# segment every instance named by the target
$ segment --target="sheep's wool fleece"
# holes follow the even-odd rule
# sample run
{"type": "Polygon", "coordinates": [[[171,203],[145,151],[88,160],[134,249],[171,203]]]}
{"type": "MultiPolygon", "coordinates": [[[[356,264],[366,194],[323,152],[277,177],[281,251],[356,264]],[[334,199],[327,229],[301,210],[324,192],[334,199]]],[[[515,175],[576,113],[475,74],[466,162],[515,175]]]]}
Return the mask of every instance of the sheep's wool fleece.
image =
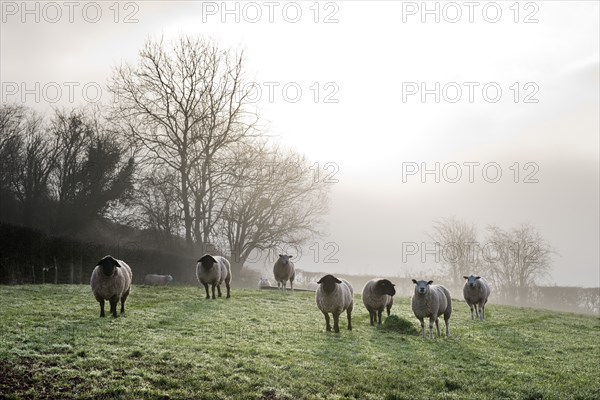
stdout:
{"type": "Polygon", "coordinates": [[[374,292],[375,286],[379,279],[373,279],[366,283],[362,293],[362,297],[363,303],[367,309],[369,306],[372,310],[383,311],[385,307],[389,304],[393,304],[393,297],[389,295],[379,295],[374,292]]]}
{"type": "Polygon", "coordinates": [[[130,288],[132,279],[132,272],[128,264],[121,260],[115,260],[119,263],[120,267],[116,267],[114,275],[108,277],[103,274],[101,266],[96,266],[92,274],[90,283],[94,294],[106,300],[108,300],[116,294],[117,294],[119,298],[130,288]]]}
{"type": "Polygon", "coordinates": [[[330,294],[326,294],[323,290],[321,285],[317,288],[316,295],[316,300],[318,308],[323,312],[335,314],[340,314],[348,308],[353,302],[353,289],[349,282],[341,278],[342,283],[336,285],[336,289],[330,294]]]}

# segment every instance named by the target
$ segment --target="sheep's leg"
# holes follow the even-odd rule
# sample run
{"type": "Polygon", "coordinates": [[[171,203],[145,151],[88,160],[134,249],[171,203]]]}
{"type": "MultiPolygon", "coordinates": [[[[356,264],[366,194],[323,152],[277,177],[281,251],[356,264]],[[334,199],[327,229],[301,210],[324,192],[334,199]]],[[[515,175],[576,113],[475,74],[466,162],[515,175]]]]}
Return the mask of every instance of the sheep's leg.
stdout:
{"type": "Polygon", "coordinates": [[[207,283],[203,283],[206,293],[206,297],[204,298],[209,299],[210,299],[208,284],[207,283]]]}
{"type": "Polygon", "coordinates": [[[100,317],[105,317],[105,300],[103,299],[98,299],[98,301],[100,305],[100,317]]]}
{"type": "Polygon", "coordinates": [[[120,298],[116,295],[115,295],[109,299],[110,305],[110,311],[113,317],[116,318],[117,318],[117,306],[119,299],[120,298]]]}
{"type": "Polygon", "coordinates": [[[423,318],[419,318],[420,324],[421,324],[422,332],[422,336],[424,340],[425,337],[425,327],[424,320],[423,318]]]}
{"type": "Polygon", "coordinates": [[[389,318],[390,314],[392,305],[391,304],[387,306],[386,307],[387,315],[389,318]]]}
{"type": "Polygon", "coordinates": [[[447,339],[449,336],[449,317],[447,318],[445,318],[446,334],[447,339]]]}
{"type": "Polygon", "coordinates": [[[130,292],[130,289],[128,289],[123,295],[121,298],[121,308],[120,313],[123,314],[125,313],[124,304],[130,292]]]}
{"type": "Polygon", "coordinates": [[[217,285],[218,297],[222,297],[221,288],[220,290],[220,285],[221,284],[217,285]]]}
{"type": "Polygon", "coordinates": [[[230,282],[226,282],[227,295],[226,298],[230,298],[231,297],[230,294],[230,282]]]}
{"type": "Polygon", "coordinates": [[[292,293],[294,291],[293,286],[293,280],[290,280],[290,285],[292,293]]]}
{"type": "Polygon", "coordinates": [[[370,321],[370,325],[373,326],[374,326],[375,316],[375,312],[370,310],[369,310],[370,321]]]}
{"type": "Polygon", "coordinates": [[[432,317],[430,317],[429,326],[429,333],[430,339],[433,339],[433,330],[434,318],[432,317]]]}
{"type": "Polygon", "coordinates": [[[335,333],[339,333],[339,314],[333,313],[334,327],[334,331],[335,333]]]}
{"type": "Polygon", "coordinates": [[[351,318],[352,308],[348,308],[347,311],[348,326],[348,330],[352,330],[351,318]]]}
{"type": "Polygon", "coordinates": [[[377,312],[378,320],[378,325],[381,326],[382,322],[382,310],[378,310],[377,312]]]}
{"type": "Polygon", "coordinates": [[[485,318],[484,317],[484,309],[485,305],[484,304],[479,306],[479,317],[482,322],[485,318]]]}
{"type": "Polygon", "coordinates": [[[437,336],[439,337],[441,336],[439,326],[439,319],[440,318],[436,317],[435,322],[437,332],[437,336]]]}
{"type": "Polygon", "coordinates": [[[215,294],[215,286],[217,285],[213,284],[211,285],[212,291],[212,299],[216,299],[215,294]]]}
{"type": "Polygon", "coordinates": [[[330,320],[330,318],[328,314],[329,313],[323,312],[325,318],[326,324],[326,331],[329,332],[331,331],[330,320]]]}
{"type": "MultiPolygon", "coordinates": [[[[474,320],[474,306],[473,304],[469,304],[470,309],[471,313],[471,319],[474,320]]],[[[476,310],[475,311],[476,313],[476,310]]]]}

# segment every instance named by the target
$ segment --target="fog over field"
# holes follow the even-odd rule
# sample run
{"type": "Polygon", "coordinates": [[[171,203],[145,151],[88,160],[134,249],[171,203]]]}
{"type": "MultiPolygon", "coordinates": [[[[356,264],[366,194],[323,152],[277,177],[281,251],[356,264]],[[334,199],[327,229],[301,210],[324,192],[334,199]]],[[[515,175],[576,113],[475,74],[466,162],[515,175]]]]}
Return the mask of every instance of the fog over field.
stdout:
{"type": "MultiPolygon", "coordinates": [[[[60,2],[50,8],[43,3],[2,1],[2,23],[0,29],[1,104],[19,104],[45,114],[50,121],[54,109],[116,104],[108,85],[118,66],[139,64],[139,53],[149,39],[167,45],[181,36],[211,38],[221,49],[244,53],[244,81],[254,84],[248,107],[258,116],[257,128],[270,142],[305,156],[316,181],[324,182],[329,189],[328,211],[322,215],[322,232],[298,245],[277,244],[295,257],[297,267],[307,271],[404,277],[438,274],[446,267],[431,250],[435,222],[451,219],[475,226],[478,247],[486,247],[492,225],[508,232],[527,223],[552,249],[547,275],[540,276],[536,283],[544,285],[596,287],[600,285],[600,158],[599,3],[590,1],[478,2],[472,9],[463,2],[402,2],[380,1],[297,2],[223,2],[157,1],[78,3],[71,8],[60,2]]],[[[246,262],[270,277],[273,259],[264,260],[268,252],[256,250],[246,262]]],[[[295,180],[294,171],[283,170],[279,174],[295,180]]]]}

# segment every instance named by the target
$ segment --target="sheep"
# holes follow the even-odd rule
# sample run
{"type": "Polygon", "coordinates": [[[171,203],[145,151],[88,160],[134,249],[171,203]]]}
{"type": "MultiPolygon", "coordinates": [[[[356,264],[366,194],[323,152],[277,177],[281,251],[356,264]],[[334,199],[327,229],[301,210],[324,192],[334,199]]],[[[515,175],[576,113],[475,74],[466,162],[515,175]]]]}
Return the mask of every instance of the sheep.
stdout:
{"type": "Polygon", "coordinates": [[[277,283],[278,287],[285,291],[286,281],[289,280],[290,282],[291,289],[293,292],[293,283],[295,276],[295,272],[294,263],[289,259],[293,256],[283,255],[280,254],[278,259],[275,263],[273,269],[274,278],[277,283]]]}
{"type": "Polygon", "coordinates": [[[220,286],[224,281],[227,289],[227,298],[230,298],[230,284],[232,277],[230,264],[228,260],[221,256],[212,256],[208,254],[204,254],[197,262],[196,271],[197,278],[200,283],[203,284],[206,292],[206,299],[210,299],[208,285],[212,285],[212,299],[215,299],[215,286],[218,292],[218,297],[221,297],[221,290],[220,286]]]}
{"type": "Polygon", "coordinates": [[[413,278],[412,282],[416,284],[412,302],[412,309],[414,314],[421,324],[422,332],[422,337],[425,338],[424,318],[429,316],[429,335],[432,340],[434,336],[432,332],[434,320],[436,325],[438,338],[440,335],[439,322],[438,317],[443,314],[446,327],[446,337],[449,337],[449,319],[451,315],[452,309],[451,297],[448,289],[441,285],[432,285],[433,281],[417,281],[413,278]]]}
{"type": "Polygon", "coordinates": [[[393,304],[393,297],[396,293],[394,286],[388,279],[372,279],[365,284],[362,294],[362,299],[364,304],[370,315],[370,323],[372,327],[377,317],[378,321],[378,325],[382,325],[382,313],[385,307],[388,316],[390,315],[390,311],[393,304]]]}
{"type": "Polygon", "coordinates": [[[116,259],[108,254],[99,261],[93,271],[90,279],[90,283],[94,296],[100,305],[100,317],[105,317],[105,300],[110,301],[110,312],[115,319],[117,316],[117,304],[120,299],[121,305],[120,314],[125,313],[124,305],[130,291],[132,280],[132,273],[131,269],[124,261],[116,259]]]}
{"type": "Polygon", "coordinates": [[[353,289],[351,285],[348,281],[339,279],[329,274],[324,276],[317,282],[319,286],[316,291],[316,304],[323,314],[325,318],[326,326],[326,331],[331,332],[329,313],[333,314],[334,326],[334,331],[339,334],[339,316],[346,310],[348,322],[348,330],[352,330],[351,315],[353,308],[353,289]]]}
{"type": "Polygon", "coordinates": [[[261,278],[258,284],[258,287],[259,289],[271,287],[271,285],[270,281],[266,278],[261,278]]]}
{"type": "Polygon", "coordinates": [[[474,318],[474,310],[475,308],[475,313],[481,321],[485,319],[484,314],[485,305],[491,292],[490,286],[485,279],[479,276],[469,275],[471,276],[463,276],[466,281],[463,290],[463,295],[466,302],[470,308],[472,321],[474,318]]]}
{"type": "Polygon", "coordinates": [[[172,281],[173,281],[173,277],[170,275],[147,274],[144,279],[144,285],[150,285],[155,286],[160,285],[165,286],[172,281]]]}

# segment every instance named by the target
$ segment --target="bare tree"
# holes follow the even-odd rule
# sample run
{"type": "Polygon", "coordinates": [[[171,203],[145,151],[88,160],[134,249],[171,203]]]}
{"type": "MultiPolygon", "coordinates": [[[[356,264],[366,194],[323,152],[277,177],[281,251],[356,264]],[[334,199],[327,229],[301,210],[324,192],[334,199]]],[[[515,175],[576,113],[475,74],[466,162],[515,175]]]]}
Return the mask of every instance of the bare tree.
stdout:
{"type": "Polygon", "coordinates": [[[211,191],[211,167],[213,160],[222,149],[250,132],[254,121],[246,109],[247,92],[242,88],[243,72],[243,54],[236,54],[219,49],[213,41],[187,36],[181,36],[167,47],[162,41],[149,40],[139,54],[139,63],[135,66],[125,65],[116,69],[109,88],[116,97],[114,117],[126,125],[129,139],[144,150],[144,163],[153,167],[159,165],[168,167],[177,177],[187,245],[192,248],[194,237],[197,242],[207,239],[214,220],[208,216],[211,201],[204,201],[211,191]]]}
{"type": "Polygon", "coordinates": [[[297,153],[269,147],[265,144],[258,144],[251,152],[245,151],[237,157],[238,174],[242,177],[239,181],[225,210],[223,221],[223,229],[226,233],[233,269],[240,271],[253,250],[271,250],[282,244],[301,245],[311,238],[321,234],[321,218],[328,210],[328,183],[315,178],[306,159],[297,153]]]}
{"type": "Polygon", "coordinates": [[[527,303],[530,289],[537,284],[539,280],[547,276],[551,266],[552,256],[556,253],[535,228],[527,223],[506,232],[497,226],[492,225],[487,228],[488,236],[486,243],[482,250],[482,257],[485,261],[487,274],[498,291],[508,300],[519,301],[523,303],[527,303]]]}
{"type": "Polygon", "coordinates": [[[473,273],[477,273],[480,267],[480,259],[479,246],[477,242],[477,230],[474,224],[470,224],[455,218],[445,218],[434,222],[433,233],[429,236],[436,244],[442,264],[445,268],[447,273],[455,286],[460,286],[463,282],[463,276],[473,273]]]}
{"type": "Polygon", "coordinates": [[[157,245],[165,249],[169,249],[173,247],[176,239],[180,233],[183,233],[181,224],[182,220],[178,199],[179,199],[177,182],[172,172],[165,169],[159,169],[147,174],[141,178],[137,186],[144,189],[135,191],[137,195],[133,202],[135,207],[139,212],[135,213],[136,217],[135,225],[151,231],[154,236],[157,245]]]}
{"type": "Polygon", "coordinates": [[[6,104],[0,105],[0,205],[0,219],[14,222],[19,218],[15,215],[17,210],[17,201],[13,189],[13,183],[21,162],[20,152],[23,146],[23,139],[26,128],[26,108],[20,105],[6,104]]]}

